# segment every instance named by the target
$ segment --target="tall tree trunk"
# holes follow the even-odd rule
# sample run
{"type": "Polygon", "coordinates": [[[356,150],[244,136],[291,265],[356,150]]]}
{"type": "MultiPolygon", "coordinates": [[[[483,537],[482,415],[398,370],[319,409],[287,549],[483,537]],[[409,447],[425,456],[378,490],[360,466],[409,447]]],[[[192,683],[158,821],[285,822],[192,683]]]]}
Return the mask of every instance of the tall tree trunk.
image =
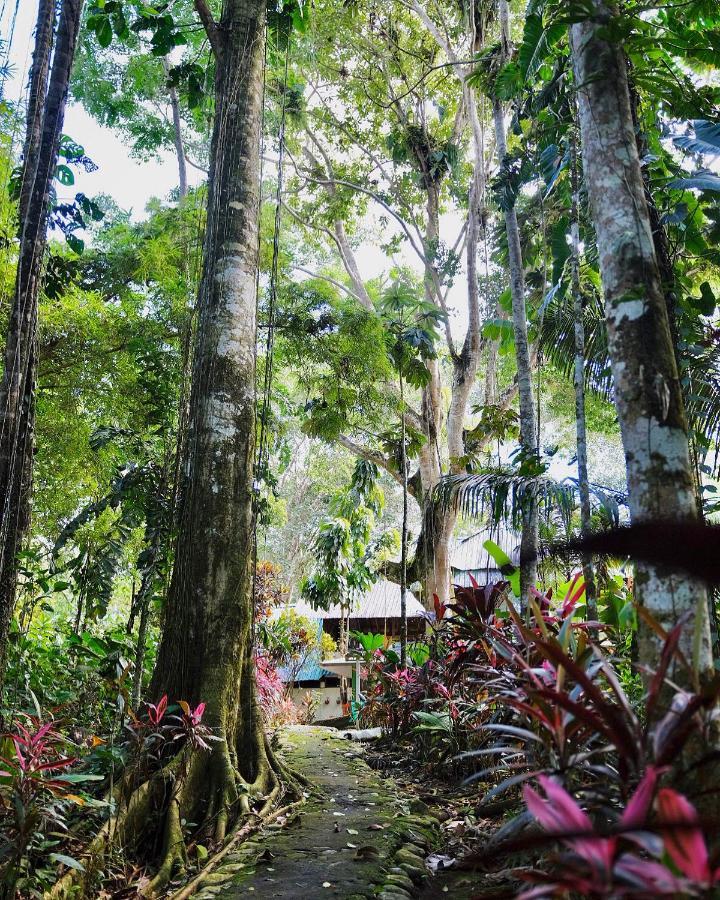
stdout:
{"type": "Polygon", "coordinates": [[[223,740],[214,744],[210,754],[197,754],[178,804],[188,821],[212,823],[215,839],[222,839],[232,815],[254,795],[266,795],[275,785],[274,762],[266,746],[255,694],[254,663],[251,639],[253,609],[251,577],[256,335],[256,283],[258,260],[260,188],[260,134],[262,111],[264,0],[225,0],[219,24],[214,22],[203,2],[196,4],[216,55],[215,106],[203,271],[198,300],[198,325],[194,351],[189,430],[184,462],[179,531],[162,638],[150,689],[152,696],[206,703],[206,721],[223,740]]]}
{"type": "MultiPolygon", "coordinates": [[[[655,250],[634,131],[625,60],[620,45],[606,40],[603,34],[617,12],[600,0],[594,0],[594,17],[571,26],[571,48],[578,98],[585,179],[597,237],[616,401],[625,453],[630,508],[633,521],[660,519],[696,520],[697,512],[685,417],[666,306],[655,250]]],[[[669,630],[685,612],[691,617],[681,644],[700,676],[713,673],[706,588],[689,577],[657,566],[638,565],[636,581],[637,598],[663,627],[669,630]]],[[[658,639],[650,629],[643,627],[640,634],[640,661],[653,666],[658,660],[658,639]]]]}
{"type": "MultiPolygon", "coordinates": [[[[537,455],[538,445],[532,384],[532,366],[528,338],[524,272],[520,236],[515,205],[504,211],[505,229],[507,235],[512,305],[512,316],[518,384],[521,447],[527,456],[537,455]]],[[[538,517],[537,505],[533,498],[528,498],[522,511],[522,531],[520,553],[520,565],[522,602],[526,604],[529,590],[537,581],[538,517]]],[[[502,165],[507,152],[503,104],[495,98],[493,104],[493,115],[498,163],[502,165]]],[[[499,15],[501,26],[501,54],[503,61],[507,58],[510,46],[509,11],[507,0],[499,0],[499,15]]]]}
{"type": "Polygon", "coordinates": [[[37,38],[40,42],[34,57],[21,195],[20,248],[14,296],[5,349],[3,378],[0,387],[0,688],[4,674],[7,637],[15,600],[17,577],[17,554],[29,529],[29,490],[31,485],[35,397],[37,320],[43,258],[46,244],[47,218],[50,187],[56,164],[71,69],[81,20],[82,0],[63,0],[57,33],[52,68],[48,83],[48,31],[52,34],[52,15],[42,6],[39,12],[37,38]]]}
{"type": "Polygon", "coordinates": [[[33,189],[42,135],[45,103],[52,54],[55,7],[53,0],[40,0],[35,30],[35,42],[32,65],[30,72],[26,120],[26,133],[23,151],[23,165],[18,210],[21,234],[27,216],[31,193],[33,189]]]}
{"type": "MultiPolygon", "coordinates": [[[[575,353],[574,381],[576,426],[576,451],[578,471],[578,486],[580,501],[581,533],[583,537],[589,536],[591,528],[591,511],[587,453],[587,437],[585,403],[585,341],[580,274],[579,193],[579,186],[576,141],[574,133],[571,137],[570,156],[572,201],[571,216],[571,285],[574,321],[575,353]]],[[[587,620],[597,620],[597,592],[592,561],[589,555],[583,554],[581,561],[585,586],[587,620]]]]}
{"type": "MultiPolygon", "coordinates": [[[[428,516],[435,526],[433,540],[426,542],[424,556],[421,560],[424,601],[427,608],[432,608],[434,593],[445,603],[449,600],[450,582],[449,545],[454,523],[447,515],[430,513],[427,508],[435,505],[434,491],[442,476],[442,466],[440,448],[443,412],[442,407],[442,389],[438,360],[428,360],[427,365],[430,375],[429,381],[422,391],[422,415],[426,440],[419,457],[420,478],[422,487],[422,502],[425,509],[424,518],[428,516]]],[[[418,167],[423,178],[426,195],[426,226],[424,244],[429,261],[425,273],[425,297],[428,302],[439,305],[434,276],[432,257],[437,251],[439,234],[440,185],[427,172],[427,162],[421,154],[417,154],[418,167]]]]}

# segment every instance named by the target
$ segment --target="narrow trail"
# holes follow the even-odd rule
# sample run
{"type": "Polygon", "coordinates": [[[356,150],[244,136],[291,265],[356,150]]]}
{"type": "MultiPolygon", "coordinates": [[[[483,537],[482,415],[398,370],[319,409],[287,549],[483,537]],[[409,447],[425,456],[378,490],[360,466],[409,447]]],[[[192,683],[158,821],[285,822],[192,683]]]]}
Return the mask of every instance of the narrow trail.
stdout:
{"type": "Polygon", "coordinates": [[[270,826],[228,856],[219,869],[208,876],[196,897],[200,900],[251,897],[266,900],[304,900],[310,898],[405,900],[414,897],[468,897],[472,894],[446,885],[442,879],[430,879],[424,860],[438,839],[438,823],[425,806],[407,797],[392,781],[380,778],[362,759],[362,747],[341,738],[331,728],[290,728],[282,733],[283,749],[292,766],[311,779],[323,795],[310,797],[293,821],[281,827],[270,826]]]}

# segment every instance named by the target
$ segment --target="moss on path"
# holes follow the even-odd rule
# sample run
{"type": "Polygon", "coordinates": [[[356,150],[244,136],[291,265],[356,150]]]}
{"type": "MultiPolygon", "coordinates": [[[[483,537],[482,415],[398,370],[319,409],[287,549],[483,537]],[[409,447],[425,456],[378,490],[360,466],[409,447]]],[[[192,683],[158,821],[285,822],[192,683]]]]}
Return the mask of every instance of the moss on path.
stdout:
{"type": "Polygon", "coordinates": [[[293,822],[281,829],[269,827],[228,855],[218,869],[207,877],[196,896],[198,900],[242,898],[293,898],[343,898],[347,900],[376,897],[386,900],[403,900],[417,896],[427,873],[423,859],[437,839],[437,823],[423,804],[414,803],[393,782],[382,779],[363,762],[362,749],[328,728],[290,728],[283,732],[283,745],[290,764],[321,789],[323,796],[309,798],[293,822]]]}

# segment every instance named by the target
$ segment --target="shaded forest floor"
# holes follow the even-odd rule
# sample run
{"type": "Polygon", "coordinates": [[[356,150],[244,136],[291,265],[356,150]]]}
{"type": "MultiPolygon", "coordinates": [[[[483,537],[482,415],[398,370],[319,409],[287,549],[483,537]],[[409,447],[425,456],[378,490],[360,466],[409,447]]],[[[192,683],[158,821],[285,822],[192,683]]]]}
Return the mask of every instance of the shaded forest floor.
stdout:
{"type": "Polygon", "coordinates": [[[346,900],[379,897],[383,900],[406,900],[410,897],[430,898],[451,896],[460,900],[471,897],[477,888],[476,876],[451,869],[433,876],[430,872],[444,841],[438,818],[446,818],[439,807],[447,807],[438,795],[439,808],[418,798],[409,784],[383,777],[376,771],[378,760],[371,755],[372,769],[365,760],[366,748],[343,738],[330,728],[299,727],[285,730],[281,737],[285,758],[319,788],[291,821],[268,827],[227,857],[216,871],[209,875],[196,896],[201,900],[247,897],[262,898],[342,898],[346,900]]]}

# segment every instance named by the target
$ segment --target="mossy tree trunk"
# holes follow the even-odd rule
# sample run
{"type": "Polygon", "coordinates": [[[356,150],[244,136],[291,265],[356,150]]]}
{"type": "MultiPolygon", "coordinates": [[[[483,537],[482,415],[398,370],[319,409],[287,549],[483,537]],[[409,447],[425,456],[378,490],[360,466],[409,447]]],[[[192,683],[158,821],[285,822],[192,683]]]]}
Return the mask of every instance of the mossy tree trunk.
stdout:
{"type": "MultiPolygon", "coordinates": [[[[607,27],[617,13],[610,5],[594,0],[594,16],[571,27],[571,45],[581,128],[584,176],[597,238],[617,408],[624,447],[631,514],[634,521],[658,519],[695,520],[698,514],[690,460],[686,422],[662,281],[657,260],[634,130],[625,59],[620,45],[606,40],[607,27]]],[[[658,566],[638,565],[636,582],[637,598],[666,630],[672,628],[684,613],[691,618],[681,644],[700,676],[713,672],[705,586],[689,577],[658,566]]],[[[639,661],[652,667],[658,662],[659,640],[649,628],[641,628],[639,661]]]]}
{"type": "MultiPolygon", "coordinates": [[[[257,797],[267,797],[277,784],[256,701],[252,636],[253,487],[257,281],[260,193],[260,149],[264,53],[265,0],[226,0],[218,23],[201,1],[196,4],[216,57],[215,118],[212,138],[207,221],[191,388],[189,429],[183,464],[178,538],[161,643],[149,693],[156,699],[166,693],[171,701],[206,702],[205,723],[221,738],[209,752],[194,753],[183,785],[176,790],[178,813],[168,810],[168,847],[172,847],[173,818],[203,823],[213,839],[222,840],[229,824],[257,797]]],[[[181,854],[168,850],[155,887],[159,886],[181,854]]]]}
{"type": "Polygon", "coordinates": [[[28,102],[28,114],[19,202],[19,229],[20,243],[14,295],[4,352],[4,367],[0,391],[0,688],[4,672],[7,638],[15,602],[17,582],[17,555],[29,530],[30,516],[29,496],[32,479],[38,308],[46,243],[50,188],[56,164],[70,76],[80,24],[83,0],[62,0],[57,31],[53,42],[54,5],[42,1],[39,6],[28,102]]]}

